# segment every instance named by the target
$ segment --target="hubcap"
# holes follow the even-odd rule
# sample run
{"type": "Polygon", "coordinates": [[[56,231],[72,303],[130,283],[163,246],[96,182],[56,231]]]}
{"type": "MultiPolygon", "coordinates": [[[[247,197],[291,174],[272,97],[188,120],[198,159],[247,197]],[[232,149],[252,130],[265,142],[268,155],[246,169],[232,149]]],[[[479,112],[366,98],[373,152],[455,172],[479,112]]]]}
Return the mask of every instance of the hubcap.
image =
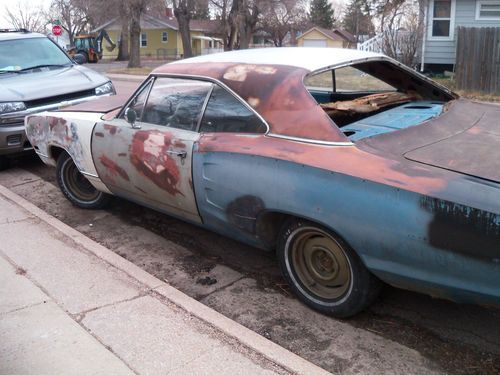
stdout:
{"type": "Polygon", "coordinates": [[[349,288],[351,281],[351,269],[343,249],[340,244],[336,241],[327,233],[315,228],[310,228],[304,230],[296,235],[292,242],[291,253],[291,258],[294,269],[301,283],[312,293],[320,298],[329,299],[337,299],[343,296],[349,288]]]}

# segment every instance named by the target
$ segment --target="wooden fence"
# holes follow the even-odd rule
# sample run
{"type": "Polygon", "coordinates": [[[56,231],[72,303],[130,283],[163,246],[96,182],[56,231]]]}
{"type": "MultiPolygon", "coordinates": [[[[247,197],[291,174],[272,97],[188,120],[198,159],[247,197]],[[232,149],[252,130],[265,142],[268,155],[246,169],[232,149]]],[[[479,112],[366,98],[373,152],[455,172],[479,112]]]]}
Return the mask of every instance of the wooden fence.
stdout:
{"type": "Polygon", "coordinates": [[[480,28],[458,27],[457,32],[457,47],[455,73],[457,89],[476,92],[480,92],[494,94],[500,94],[500,27],[496,28],[490,27],[480,28]]]}

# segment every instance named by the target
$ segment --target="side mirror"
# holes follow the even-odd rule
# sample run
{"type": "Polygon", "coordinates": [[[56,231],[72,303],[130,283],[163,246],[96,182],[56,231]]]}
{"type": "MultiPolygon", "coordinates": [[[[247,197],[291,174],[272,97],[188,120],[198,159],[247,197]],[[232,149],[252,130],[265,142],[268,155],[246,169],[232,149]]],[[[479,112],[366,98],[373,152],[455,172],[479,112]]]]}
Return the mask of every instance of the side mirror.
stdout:
{"type": "Polygon", "coordinates": [[[73,58],[73,59],[76,63],[80,65],[86,63],[86,59],[84,55],[80,54],[75,54],[73,58]]]}
{"type": "Polygon", "coordinates": [[[126,109],[125,114],[126,121],[131,124],[132,128],[137,129],[138,129],[141,127],[135,124],[137,118],[137,114],[135,110],[134,109],[129,107],[129,108],[126,109]]]}

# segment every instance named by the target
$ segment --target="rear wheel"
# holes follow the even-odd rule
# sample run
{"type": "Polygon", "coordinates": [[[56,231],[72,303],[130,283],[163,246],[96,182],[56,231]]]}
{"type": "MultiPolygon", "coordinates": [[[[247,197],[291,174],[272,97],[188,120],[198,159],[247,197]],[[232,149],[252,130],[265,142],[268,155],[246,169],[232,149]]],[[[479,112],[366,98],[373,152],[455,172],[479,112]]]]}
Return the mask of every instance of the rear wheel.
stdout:
{"type": "Polygon", "coordinates": [[[59,157],[57,163],[57,180],[61,190],[70,202],[79,207],[90,209],[97,209],[102,208],[111,200],[109,195],[98,190],[92,185],[84,175],[80,173],[77,167],[71,158],[67,153],[62,153],[59,157]]]}
{"type": "Polygon", "coordinates": [[[349,317],[358,313],[372,303],[379,293],[381,284],[379,280],[368,271],[357,255],[344,241],[331,231],[319,225],[304,220],[294,219],[284,225],[278,243],[278,258],[282,272],[298,298],[314,309],[326,314],[336,317],[343,318],[349,317]]]}

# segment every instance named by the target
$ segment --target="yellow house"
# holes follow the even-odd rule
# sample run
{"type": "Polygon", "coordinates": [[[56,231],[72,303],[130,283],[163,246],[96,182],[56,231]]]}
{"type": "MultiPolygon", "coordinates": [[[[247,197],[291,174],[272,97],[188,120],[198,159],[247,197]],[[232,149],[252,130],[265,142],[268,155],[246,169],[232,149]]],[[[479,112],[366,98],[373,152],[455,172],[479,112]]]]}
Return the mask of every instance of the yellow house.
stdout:
{"type": "MultiPolygon", "coordinates": [[[[155,17],[148,15],[142,15],[141,20],[140,53],[141,57],[162,59],[182,57],[184,53],[181,38],[177,21],[174,17],[169,17],[165,16],[155,17]]],[[[222,39],[213,37],[218,25],[217,21],[209,20],[192,20],[190,23],[192,50],[194,55],[198,55],[222,51],[222,39]]],[[[93,34],[101,30],[105,29],[112,40],[117,44],[121,34],[121,23],[118,17],[92,30],[93,34]]],[[[103,39],[103,59],[113,59],[117,57],[118,53],[118,47],[109,52],[110,43],[103,39]]]]}
{"type": "Polygon", "coordinates": [[[319,47],[342,48],[356,48],[356,41],[354,36],[345,30],[337,29],[330,30],[319,27],[312,27],[297,38],[297,45],[300,47],[319,47]]]}

